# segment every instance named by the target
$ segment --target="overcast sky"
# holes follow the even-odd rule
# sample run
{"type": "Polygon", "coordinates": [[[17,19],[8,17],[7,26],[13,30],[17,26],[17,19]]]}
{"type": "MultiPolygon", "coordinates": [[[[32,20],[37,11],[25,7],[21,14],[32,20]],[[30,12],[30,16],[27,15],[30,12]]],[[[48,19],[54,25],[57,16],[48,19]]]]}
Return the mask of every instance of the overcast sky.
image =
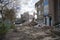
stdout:
{"type": "Polygon", "coordinates": [[[29,11],[29,15],[30,13],[32,15],[35,10],[34,6],[35,8],[35,3],[39,1],[40,0],[19,0],[20,2],[20,9],[18,13],[20,13],[18,15],[22,14],[27,11],[29,11]]]}

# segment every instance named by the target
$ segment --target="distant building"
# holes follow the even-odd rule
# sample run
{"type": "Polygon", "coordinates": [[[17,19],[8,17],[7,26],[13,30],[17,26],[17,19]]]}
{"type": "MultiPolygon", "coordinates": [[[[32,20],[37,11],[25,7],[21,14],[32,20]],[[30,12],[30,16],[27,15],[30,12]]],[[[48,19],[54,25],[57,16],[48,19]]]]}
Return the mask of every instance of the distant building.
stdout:
{"type": "Polygon", "coordinates": [[[25,13],[21,15],[21,19],[22,19],[26,21],[30,21],[35,17],[33,15],[29,15],[28,11],[27,13],[26,11],[25,13]]]}
{"type": "Polygon", "coordinates": [[[26,21],[30,20],[29,19],[29,14],[30,13],[26,12],[25,13],[21,15],[21,19],[22,19],[26,21]]]}
{"type": "Polygon", "coordinates": [[[35,7],[37,11],[37,20],[39,23],[43,23],[43,11],[44,5],[43,4],[43,0],[38,1],[35,5],[35,7]]]}
{"type": "Polygon", "coordinates": [[[29,19],[33,19],[35,17],[33,15],[29,15],[29,19]]]}

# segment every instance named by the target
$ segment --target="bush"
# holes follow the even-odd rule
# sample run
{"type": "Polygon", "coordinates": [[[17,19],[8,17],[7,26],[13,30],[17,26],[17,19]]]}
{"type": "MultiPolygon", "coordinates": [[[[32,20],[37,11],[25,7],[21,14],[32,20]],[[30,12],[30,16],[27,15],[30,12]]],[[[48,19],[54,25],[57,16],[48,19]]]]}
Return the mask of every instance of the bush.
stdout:
{"type": "Polygon", "coordinates": [[[0,23],[0,40],[2,40],[5,36],[8,31],[9,31],[10,27],[10,25],[4,23],[0,23]]]}
{"type": "Polygon", "coordinates": [[[0,23],[0,40],[4,39],[4,38],[6,34],[10,29],[14,29],[15,27],[15,25],[9,23],[3,22],[5,23],[0,23]]]}
{"type": "Polygon", "coordinates": [[[7,32],[6,28],[4,24],[0,24],[0,40],[2,40],[5,36],[5,35],[7,32]]]}
{"type": "Polygon", "coordinates": [[[15,29],[15,25],[13,25],[15,24],[11,25],[10,29],[11,27],[11,29],[15,29]]]}
{"type": "Polygon", "coordinates": [[[10,26],[6,24],[0,24],[0,35],[6,34],[8,32],[10,28],[10,26]]]}

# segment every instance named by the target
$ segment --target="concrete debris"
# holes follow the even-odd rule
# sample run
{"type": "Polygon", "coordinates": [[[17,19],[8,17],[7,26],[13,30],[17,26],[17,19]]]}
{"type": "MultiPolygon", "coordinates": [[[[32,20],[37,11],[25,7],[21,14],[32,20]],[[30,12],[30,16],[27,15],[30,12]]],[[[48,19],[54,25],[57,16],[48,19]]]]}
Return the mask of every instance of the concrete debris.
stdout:
{"type": "Polygon", "coordinates": [[[57,36],[53,35],[50,31],[49,27],[42,27],[38,28],[31,26],[33,27],[27,26],[22,26],[18,27],[15,28],[17,28],[17,32],[14,32],[13,30],[7,33],[6,38],[3,40],[59,40],[60,38],[57,36]]]}

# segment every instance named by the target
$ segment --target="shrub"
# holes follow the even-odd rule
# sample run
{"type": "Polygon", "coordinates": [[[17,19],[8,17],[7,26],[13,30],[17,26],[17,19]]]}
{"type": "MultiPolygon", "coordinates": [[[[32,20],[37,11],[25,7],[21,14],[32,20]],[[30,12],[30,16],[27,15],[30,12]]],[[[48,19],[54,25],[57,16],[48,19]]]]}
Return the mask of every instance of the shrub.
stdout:
{"type": "Polygon", "coordinates": [[[11,25],[10,29],[11,27],[11,29],[15,29],[15,25],[13,25],[15,24],[11,25]]]}
{"type": "Polygon", "coordinates": [[[0,40],[2,40],[5,36],[8,31],[9,31],[10,27],[9,25],[4,23],[0,23],[0,40]]]}

